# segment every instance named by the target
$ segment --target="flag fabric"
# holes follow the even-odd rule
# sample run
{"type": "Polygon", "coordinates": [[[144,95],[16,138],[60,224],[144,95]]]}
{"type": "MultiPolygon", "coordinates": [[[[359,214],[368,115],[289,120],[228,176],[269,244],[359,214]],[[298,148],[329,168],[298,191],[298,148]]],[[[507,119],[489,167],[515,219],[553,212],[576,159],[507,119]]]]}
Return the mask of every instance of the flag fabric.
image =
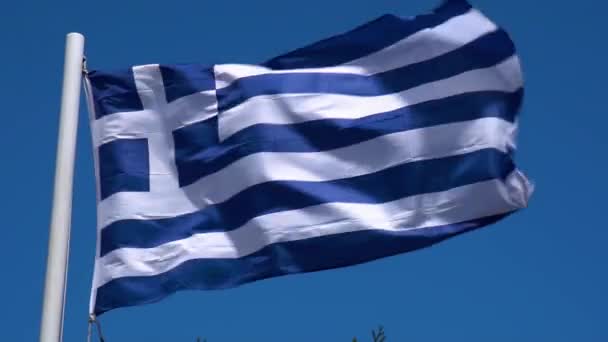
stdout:
{"type": "Polygon", "coordinates": [[[182,289],[223,289],[270,277],[347,266],[422,248],[462,233],[491,224],[527,206],[532,186],[514,164],[517,119],[524,91],[520,63],[508,34],[464,1],[447,1],[430,13],[406,19],[388,14],[343,34],[337,35],[259,64],[215,64],[143,65],[115,71],[89,71],[87,85],[97,180],[98,206],[98,241],[90,311],[98,315],[115,308],[153,302],[182,289]]]}

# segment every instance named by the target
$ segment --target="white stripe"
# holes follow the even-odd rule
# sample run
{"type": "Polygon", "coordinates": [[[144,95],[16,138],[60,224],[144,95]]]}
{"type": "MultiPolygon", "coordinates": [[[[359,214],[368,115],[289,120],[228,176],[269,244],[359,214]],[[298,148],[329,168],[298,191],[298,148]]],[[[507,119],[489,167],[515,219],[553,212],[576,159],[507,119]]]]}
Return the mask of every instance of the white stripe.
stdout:
{"type": "MultiPolygon", "coordinates": [[[[159,87],[158,76],[158,65],[153,64],[134,67],[138,92],[146,109],[142,111],[116,113],[104,116],[91,123],[94,147],[113,140],[124,138],[146,138],[150,132],[171,132],[180,127],[218,115],[215,90],[201,92],[184,97],[163,105],[165,97],[163,89],[159,87]]],[[[432,58],[455,49],[483,35],[496,30],[496,26],[475,9],[453,18],[434,28],[421,31],[380,51],[340,66],[324,68],[285,70],[276,72],[318,72],[372,74],[389,70],[432,58]]],[[[215,66],[217,88],[224,87],[237,78],[273,72],[268,69],[253,65],[222,64],[215,66]]],[[[378,102],[382,102],[384,97],[378,97],[378,102]]]]}
{"type": "Polygon", "coordinates": [[[152,119],[156,116],[157,111],[144,109],[140,111],[118,113],[102,116],[101,118],[91,121],[91,128],[94,147],[98,147],[103,144],[118,139],[125,139],[146,138],[148,133],[152,131],[152,127],[158,127],[156,121],[152,119]]]}
{"type": "Polygon", "coordinates": [[[93,143],[96,148],[105,143],[118,139],[141,138],[147,138],[148,134],[160,132],[171,132],[175,129],[200,121],[204,120],[217,115],[217,104],[215,90],[197,93],[184,97],[178,99],[164,106],[162,110],[152,109],[145,109],[141,111],[127,112],[123,112],[106,115],[96,120],[91,121],[91,127],[93,138],[93,143]]]}
{"type": "Polygon", "coordinates": [[[529,193],[525,178],[516,170],[504,183],[498,180],[487,181],[452,189],[447,191],[413,196],[382,204],[331,203],[290,211],[279,212],[257,217],[235,230],[227,233],[219,232],[199,234],[180,240],[147,249],[127,248],[118,249],[97,260],[97,269],[99,270],[98,287],[113,279],[134,276],[152,276],[166,272],[189,260],[219,258],[239,258],[255,252],[270,244],[326,236],[334,234],[375,229],[377,230],[398,231],[445,225],[513,211],[526,205],[529,193]]]}
{"type": "MultiPolygon", "coordinates": [[[[289,94],[269,96],[258,96],[236,107],[221,113],[220,138],[225,139],[236,132],[252,125],[260,123],[279,124],[286,124],[326,118],[358,118],[392,110],[405,106],[468,92],[481,91],[512,91],[522,86],[521,70],[518,58],[514,56],[493,67],[471,71],[445,79],[430,83],[399,93],[373,97],[364,97],[330,94],[289,94]]],[[[215,91],[207,91],[180,98],[166,105],[161,114],[156,110],[145,109],[141,111],[118,113],[104,116],[91,122],[94,146],[97,147],[104,143],[117,139],[146,138],[150,133],[167,132],[217,115],[217,106],[215,91]]]]}
{"type": "Polygon", "coordinates": [[[469,71],[452,77],[429,83],[398,93],[371,97],[334,94],[284,94],[260,96],[254,97],[237,106],[219,114],[219,136],[222,141],[239,131],[256,124],[287,124],[324,119],[355,119],[379,113],[390,111],[428,101],[470,92],[483,91],[515,91],[523,85],[519,60],[515,55],[495,66],[469,71]]]}
{"type": "Polygon", "coordinates": [[[212,203],[222,202],[250,186],[264,182],[281,180],[324,181],[352,177],[378,171],[388,167],[406,162],[438,158],[466,153],[486,148],[494,148],[505,152],[514,145],[515,125],[498,118],[485,118],[471,121],[441,125],[395,133],[353,145],[325,152],[293,153],[276,153],[268,152],[252,154],[237,161],[217,172],[201,179],[192,185],[182,188],[157,189],[155,193],[137,192],[119,192],[98,203],[98,227],[102,228],[115,221],[126,219],[157,219],[190,213],[201,209],[212,203]]]}
{"type": "Polygon", "coordinates": [[[370,75],[416,63],[433,58],[454,50],[486,34],[495,31],[498,27],[477,10],[471,9],[467,13],[454,17],[435,27],[422,30],[377,52],[339,66],[319,68],[307,68],[275,71],[261,66],[234,64],[223,64],[215,67],[216,85],[218,89],[228,86],[233,82],[240,78],[273,73],[352,73],[364,75],[370,75]]]}

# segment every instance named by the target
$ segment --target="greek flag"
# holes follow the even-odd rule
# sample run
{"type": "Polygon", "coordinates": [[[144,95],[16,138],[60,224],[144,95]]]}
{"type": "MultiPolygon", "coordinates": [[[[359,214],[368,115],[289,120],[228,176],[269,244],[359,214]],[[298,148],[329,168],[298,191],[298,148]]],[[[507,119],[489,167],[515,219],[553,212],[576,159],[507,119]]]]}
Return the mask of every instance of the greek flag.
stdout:
{"type": "Polygon", "coordinates": [[[447,1],[431,13],[410,18],[386,15],[349,31],[256,65],[234,64],[141,65],[114,71],[89,71],[87,85],[98,189],[98,241],[90,311],[98,315],[115,308],[153,302],[182,289],[224,289],[270,277],[342,267],[415,250],[495,222],[526,206],[532,189],[527,179],[513,164],[518,111],[522,102],[523,84],[520,63],[509,35],[464,1],[447,1]]]}

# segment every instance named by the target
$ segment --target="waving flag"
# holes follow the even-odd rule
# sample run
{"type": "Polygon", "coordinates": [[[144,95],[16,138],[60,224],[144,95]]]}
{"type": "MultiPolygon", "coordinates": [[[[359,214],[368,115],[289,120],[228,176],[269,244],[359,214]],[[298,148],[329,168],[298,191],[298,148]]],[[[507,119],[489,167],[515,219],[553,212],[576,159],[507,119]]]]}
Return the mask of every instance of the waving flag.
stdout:
{"type": "Polygon", "coordinates": [[[98,186],[98,243],[91,308],[96,315],[118,307],[154,302],[181,289],[220,289],[275,276],[341,267],[414,250],[492,223],[526,206],[532,189],[524,175],[517,170],[512,158],[523,90],[522,73],[510,36],[464,1],[448,1],[431,13],[407,19],[388,14],[353,30],[294,51],[259,65],[228,64],[140,65],[121,71],[92,71],[87,75],[98,186]]]}

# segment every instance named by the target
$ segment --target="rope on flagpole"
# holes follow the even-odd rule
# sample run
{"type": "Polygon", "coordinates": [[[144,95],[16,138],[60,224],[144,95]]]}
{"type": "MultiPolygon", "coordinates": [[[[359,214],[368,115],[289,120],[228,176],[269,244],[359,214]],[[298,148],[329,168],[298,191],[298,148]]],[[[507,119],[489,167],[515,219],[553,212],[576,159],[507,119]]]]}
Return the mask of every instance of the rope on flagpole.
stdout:
{"type": "MultiPolygon", "coordinates": [[[[95,314],[91,313],[89,316],[88,323],[87,342],[92,342],[93,334],[93,326],[96,326],[97,334],[99,342],[106,342],[102,332],[101,323],[97,319],[95,314]]],[[[86,81],[89,73],[87,66],[87,59],[86,55],[83,55],[82,62],[82,74],[86,81]]],[[[84,86],[85,92],[88,98],[88,86],[84,86]]]]}
{"type": "Polygon", "coordinates": [[[87,342],[92,342],[93,329],[93,325],[95,325],[97,331],[97,335],[99,339],[99,342],[105,342],[105,339],[103,335],[100,322],[99,322],[94,314],[90,314],[88,322],[87,342]]]}
{"type": "Polygon", "coordinates": [[[83,76],[87,76],[89,72],[87,68],[87,60],[86,55],[83,55],[82,64],[82,70],[83,76]]]}

